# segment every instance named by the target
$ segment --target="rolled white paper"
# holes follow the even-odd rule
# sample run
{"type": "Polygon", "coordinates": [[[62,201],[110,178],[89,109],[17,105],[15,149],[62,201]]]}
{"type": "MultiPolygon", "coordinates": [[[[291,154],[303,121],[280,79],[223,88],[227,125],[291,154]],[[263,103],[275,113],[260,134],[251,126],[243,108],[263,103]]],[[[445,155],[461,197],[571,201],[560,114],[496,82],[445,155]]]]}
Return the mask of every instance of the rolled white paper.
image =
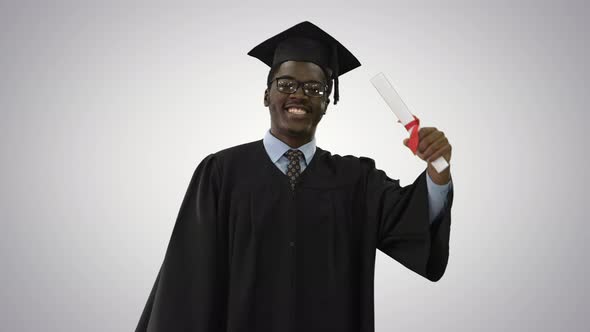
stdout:
{"type": "MultiPolygon", "coordinates": [[[[399,95],[383,73],[379,73],[370,80],[379,93],[396,116],[405,127],[409,123],[415,119],[399,95]]],[[[433,166],[439,173],[445,170],[449,166],[447,162],[442,156],[431,162],[433,166]]]]}

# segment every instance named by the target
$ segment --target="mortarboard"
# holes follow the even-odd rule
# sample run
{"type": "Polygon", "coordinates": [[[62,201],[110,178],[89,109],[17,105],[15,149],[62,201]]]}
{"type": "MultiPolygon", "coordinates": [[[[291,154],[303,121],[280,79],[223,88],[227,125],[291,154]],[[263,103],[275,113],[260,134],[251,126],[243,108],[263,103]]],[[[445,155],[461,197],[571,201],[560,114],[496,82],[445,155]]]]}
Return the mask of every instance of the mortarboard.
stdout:
{"type": "Polygon", "coordinates": [[[287,60],[312,62],[323,68],[330,68],[333,76],[328,79],[334,79],[334,105],[339,100],[338,83],[338,76],[342,75],[349,71],[358,67],[361,65],[357,58],[339,42],[327,33],[315,25],[308,21],[304,21],[270,38],[253,48],[248,54],[260,60],[272,68],[287,60]]]}

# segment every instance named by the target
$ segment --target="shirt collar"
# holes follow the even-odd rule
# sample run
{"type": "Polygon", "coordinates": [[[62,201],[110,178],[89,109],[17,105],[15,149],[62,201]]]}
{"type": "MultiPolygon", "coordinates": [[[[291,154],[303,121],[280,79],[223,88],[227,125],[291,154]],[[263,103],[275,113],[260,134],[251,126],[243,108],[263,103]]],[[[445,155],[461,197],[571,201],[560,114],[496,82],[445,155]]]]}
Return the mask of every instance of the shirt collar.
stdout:
{"type": "MultiPolygon", "coordinates": [[[[266,151],[273,163],[276,163],[288,150],[293,149],[288,145],[273,135],[272,134],[269,129],[265,134],[263,141],[266,151]]],[[[297,148],[299,150],[303,153],[307,165],[309,164],[315,153],[316,149],[316,141],[314,136],[311,141],[297,148]]]]}

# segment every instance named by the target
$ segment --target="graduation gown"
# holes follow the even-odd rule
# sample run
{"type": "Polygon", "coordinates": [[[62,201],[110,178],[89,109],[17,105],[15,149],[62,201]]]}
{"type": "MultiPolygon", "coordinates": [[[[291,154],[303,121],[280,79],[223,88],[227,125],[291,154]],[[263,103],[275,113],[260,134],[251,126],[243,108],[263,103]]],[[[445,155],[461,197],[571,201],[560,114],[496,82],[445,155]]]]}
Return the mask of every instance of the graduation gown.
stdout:
{"type": "Polygon", "coordinates": [[[262,139],[226,149],[206,156],[194,172],[176,220],[163,262],[159,270],[136,329],[137,332],[191,331],[200,332],[318,332],[336,331],[374,332],[374,273],[376,248],[380,250],[412,271],[429,280],[436,281],[442,277],[447,267],[453,191],[449,191],[447,202],[438,221],[430,225],[426,173],[422,172],[412,184],[404,187],[375,167],[374,160],[364,157],[334,155],[318,147],[313,158],[299,177],[294,191],[290,189],[289,178],[274,165],[265,151],[262,139]]]}

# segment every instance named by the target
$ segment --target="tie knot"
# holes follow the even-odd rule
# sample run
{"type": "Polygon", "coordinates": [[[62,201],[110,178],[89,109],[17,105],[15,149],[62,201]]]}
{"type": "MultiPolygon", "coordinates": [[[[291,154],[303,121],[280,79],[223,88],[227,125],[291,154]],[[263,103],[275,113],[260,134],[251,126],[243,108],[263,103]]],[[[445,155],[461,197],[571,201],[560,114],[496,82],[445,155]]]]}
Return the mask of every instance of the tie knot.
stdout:
{"type": "Polygon", "coordinates": [[[295,150],[291,149],[292,150],[289,150],[285,153],[289,161],[299,161],[303,154],[300,150],[296,149],[295,150]]]}

